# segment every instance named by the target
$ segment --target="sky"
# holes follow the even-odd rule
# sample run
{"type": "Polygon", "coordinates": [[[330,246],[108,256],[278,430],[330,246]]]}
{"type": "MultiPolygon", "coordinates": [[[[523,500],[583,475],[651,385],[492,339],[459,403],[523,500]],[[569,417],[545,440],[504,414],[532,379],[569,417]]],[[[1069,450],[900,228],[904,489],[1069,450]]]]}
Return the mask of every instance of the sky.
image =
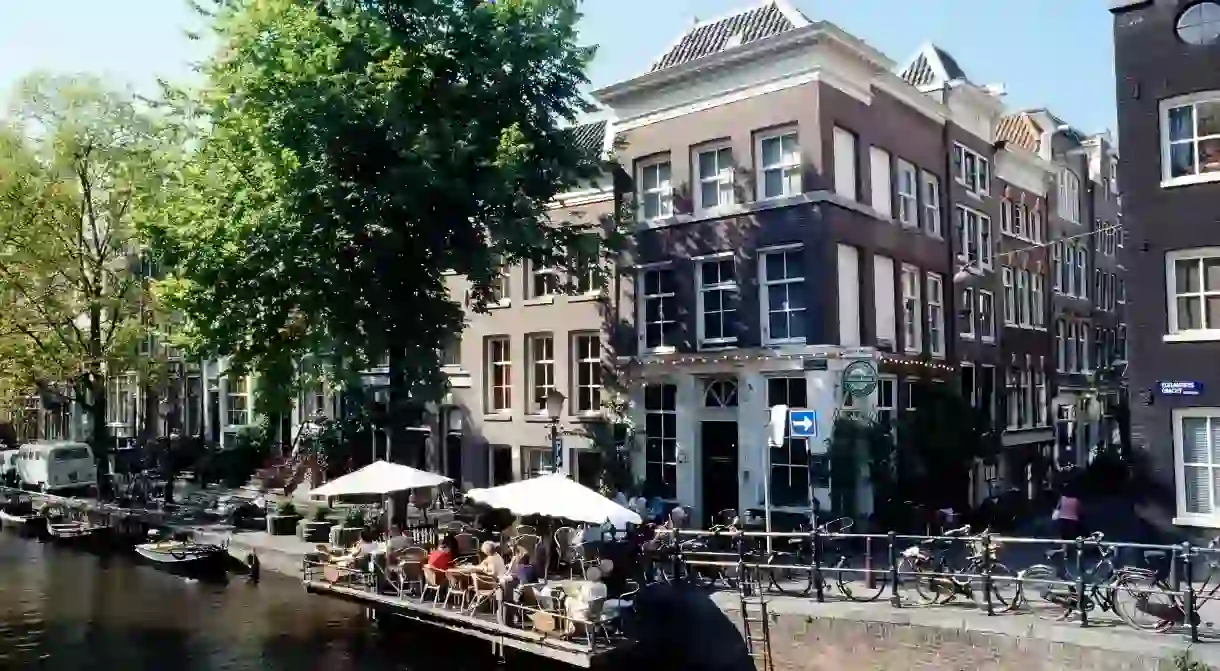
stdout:
{"type": "MultiPolygon", "coordinates": [[[[954,55],[972,81],[981,84],[1004,83],[1009,108],[1047,107],[1083,132],[1115,129],[1113,55],[1111,19],[1103,0],[789,0],[810,19],[831,21],[903,64],[923,42],[932,41],[954,55]]],[[[93,72],[151,93],[157,77],[180,78],[190,75],[189,63],[205,55],[202,45],[187,38],[184,31],[198,23],[183,0],[0,0],[0,90],[7,90],[29,71],[42,70],[60,73],[93,72]]],[[[712,19],[760,0],[584,0],[583,40],[600,48],[588,75],[595,88],[639,74],[696,19],[712,19]]]]}

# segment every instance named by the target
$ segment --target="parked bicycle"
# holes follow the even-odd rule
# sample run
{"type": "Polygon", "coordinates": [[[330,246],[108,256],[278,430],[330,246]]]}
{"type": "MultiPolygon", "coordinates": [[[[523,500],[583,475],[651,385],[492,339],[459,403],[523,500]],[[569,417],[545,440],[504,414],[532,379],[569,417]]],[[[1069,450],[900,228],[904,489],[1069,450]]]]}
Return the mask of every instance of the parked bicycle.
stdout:
{"type": "MultiPolygon", "coordinates": [[[[1096,548],[1099,557],[1092,567],[1083,569],[1085,587],[1082,599],[1079,590],[1079,577],[1069,565],[1067,548],[1057,548],[1046,553],[1049,563],[1030,566],[1019,574],[1020,603],[1042,619],[1057,621],[1069,619],[1082,610],[1111,612],[1133,626],[1142,629],[1155,629],[1174,619],[1173,612],[1176,604],[1173,596],[1166,593],[1172,590],[1154,568],[1145,567],[1114,567],[1115,546],[1103,543],[1104,533],[1095,532],[1086,538],[1087,548],[1096,548]]],[[[1144,560],[1149,563],[1165,559],[1165,551],[1153,550],[1143,553],[1144,560]]]]}
{"type": "Polygon", "coordinates": [[[1020,600],[1016,574],[1003,564],[995,560],[999,544],[991,540],[985,548],[983,539],[987,534],[986,529],[981,535],[971,536],[970,525],[946,531],[941,537],[924,540],[902,551],[898,572],[900,585],[913,587],[917,602],[923,605],[949,602],[961,595],[975,601],[977,593],[984,595],[984,573],[989,572],[992,603],[1004,611],[1014,609],[1020,600]]]}
{"type": "MultiPolygon", "coordinates": [[[[888,586],[888,576],[882,572],[875,573],[871,586],[866,572],[853,569],[851,563],[858,560],[867,563],[868,559],[845,549],[846,541],[836,536],[848,533],[855,523],[850,517],[841,517],[818,526],[821,559],[823,576],[833,575],[835,589],[846,599],[859,602],[867,602],[877,600],[888,586]]],[[[766,560],[770,587],[779,593],[791,595],[806,595],[815,587],[816,573],[814,567],[813,536],[793,537],[786,540],[787,549],[773,550],[766,560]]],[[[801,531],[808,530],[808,524],[804,524],[801,531]]]]}
{"type": "MultiPolygon", "coordinates": [[[[735,511],[730,509],[717,513],[716,519],[728,521],[724,524],[715,524],[709,530],[714,535],[700,537],[681,542],[681,549],[684,554],[703,554],[708,561],[725,562],[736,562],[738,557],[745,549],[736,546],[744,540],[738,535],[738,519],[735,511]]],[[[696,586],[711,587],[721,581],[730,588],[737,588],[739,578],[737,565],[730,566],[710,565],[687,565],[687,579],[696,586]]]]}

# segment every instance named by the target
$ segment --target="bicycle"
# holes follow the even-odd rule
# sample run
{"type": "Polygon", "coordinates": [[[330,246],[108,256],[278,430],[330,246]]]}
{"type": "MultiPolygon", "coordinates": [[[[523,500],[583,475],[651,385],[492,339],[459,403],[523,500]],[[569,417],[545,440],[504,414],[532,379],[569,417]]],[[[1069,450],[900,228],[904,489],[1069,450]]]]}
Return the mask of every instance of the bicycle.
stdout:
{"type": "MultiPolygon", "coordinates": [[[[1018,579],[1019,601],[1040,618],[1053,621],[1062,621],[1070,618],[1081,610],[1111,612],[1134,627],[1149,630],[1162,626],[1163,620],[1160,616],[1149,612],[1148,600],[1151,595],[1164,593],[1170,589],[1153,569],[1141,567],[1114,567],[1115,546],[1103,544],[1104,533],[1094,532],[1084,539],[1089,545],[1098,549],[1099,557],[1093,567],[1084,571],[1085,590],[1082,599],[1078,593],[1079,576],[1074,576],[1068,566],[1066,547],[1047,551],[1046,556],[1052,564],[1036,564],[1020,572],[1018,579]],[[1029,599],[1027,588],[1032,585],[1042,585],[1036,593],[1038,601],[1029,599]],[[1126,605],[1120,596],[1130,593],[1135,599],[1135,605],[1126,605]],[[1142,612],[1154,616],[1156,622],[1147,622],[1136,618],[1142,612]]],[[[1164,551],[1145,551],[1144,557],[1147,562],[1164,556],[1164,551]]],[[[1172,605],[1167,605],[1165,609],[1153,608],[1168,616],[1172,605]]]]}
{"type": "MultiPolygon", "coordinates": [[[[1127,620],[1134,626],[1142,629],[1164,632],[1175,626],[1186,624],[1187,610],[1184,597],[1171,588],[1159,571],[1144,589],[1137,585],[1124,585],[1126,590],[1135,598],[1135,611],[1150,616],[1148,621],[1127,620]],[[1153,603],[1153,597],[1160,597],[1165,601],[1153,603]]],[[[1209,587],[1209,583],[1220,568],[1217,552],[1220,548],[1220,535],[1210,541],[1207,546],[1207,562],[1208,572],[1201,586],[1195,589],[1194,611],[1192,619],[1196,625],[1200,622],[1199,612],[1204,604],[1216,598],[1220,590],[1220,581],[1209,587]]],[[[1166,556],[1164,551],[1144,551],[1145,561],[1166,556]]],[[[1204,554],[1197,548],[1192,548],[1189,555],[1192,560],[1204,554]]],[[[1185,578],[1193,583],[1193,577],[1189,575],[1185,578]]]]}
{"type": "Polygon", "coordinates": [[[1002,611],[1012,610],[1019,602],[1019,588],[1016,575],[1005,565],[993,559],[999,545],[992,541],[986,548],[982,539],[988,530],[977,536],[969,536],[971,528],[968,525],[944,532],[944,538],[928,538],[902,551],[899,568],[900,582],[903,575],[914,575],[913,585],[919,604],[926,605],[950,602],[959,595],[975,600],[975,594],[983,589],[983,573],[985,568],[990,570],[992,600],[1000,605],[1002,611]],[[962,566],[953,566],[949,556],[963,543],[967,546],[968,552],[962,566]],[[985,563],[985,557],[992,559],[985,563]]]}
{"type": "MultiPolygon", "coordinates": [[[[743,543],[744,539],[738,536],[738,521],[735,514],[727,525],[715,524],[708,530],[714,535],[691,539],[679,543],[684,554],[705,554],[711,557],[710,561],[728,561],[728,548],[718,541],[727,536],[737,543],[743,543]]],[[[738,583],[738,570],[736,566],[703,565],[690,566],[689,564],[685,567],[688,580],[695,586],[711,588],[721,579],[729,588],[736,588],[738,583]]],[[[735,547],[737,557],[743,552],[745,548],[735,547]]],[[[717,517],[722,517],[726,511],[721,511],[717,517]]]]}

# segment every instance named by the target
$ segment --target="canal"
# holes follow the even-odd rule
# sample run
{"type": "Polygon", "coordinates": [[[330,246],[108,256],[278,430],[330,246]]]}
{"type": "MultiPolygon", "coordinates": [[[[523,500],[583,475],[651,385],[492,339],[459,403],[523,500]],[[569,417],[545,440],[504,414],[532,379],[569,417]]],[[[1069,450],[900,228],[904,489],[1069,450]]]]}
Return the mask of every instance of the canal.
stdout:
{"type": "MultiPolygon", "coordinates": [[[[140,565],[127,555],[105,557],[23,538],[0,531],[0,669],[164,671],[345,670],[416,670],[440,667],[448,671],[484,670],[495,664],[487,644],[426,628],[398,626],[384,632],[368,624],[358,607],[305,593],[298,581],[265,573],[259,585],[248,584],[239,576],[225,586],[195,582],[140,565]]],[[[526,659],[506,667],[552,668],[526,659]]]]}

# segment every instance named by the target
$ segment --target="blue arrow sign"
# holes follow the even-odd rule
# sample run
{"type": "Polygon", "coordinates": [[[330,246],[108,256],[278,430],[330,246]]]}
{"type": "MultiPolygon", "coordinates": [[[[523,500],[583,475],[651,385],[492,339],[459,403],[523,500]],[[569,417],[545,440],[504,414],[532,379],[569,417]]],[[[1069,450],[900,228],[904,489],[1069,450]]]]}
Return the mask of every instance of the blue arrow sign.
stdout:
{"type": "Polygon", "coordinates": [[[807,438],[817,438],[817,414],[815,410],[799,409],[792,409],[789,413],[790,434],[792,437],[807,438]]]}

